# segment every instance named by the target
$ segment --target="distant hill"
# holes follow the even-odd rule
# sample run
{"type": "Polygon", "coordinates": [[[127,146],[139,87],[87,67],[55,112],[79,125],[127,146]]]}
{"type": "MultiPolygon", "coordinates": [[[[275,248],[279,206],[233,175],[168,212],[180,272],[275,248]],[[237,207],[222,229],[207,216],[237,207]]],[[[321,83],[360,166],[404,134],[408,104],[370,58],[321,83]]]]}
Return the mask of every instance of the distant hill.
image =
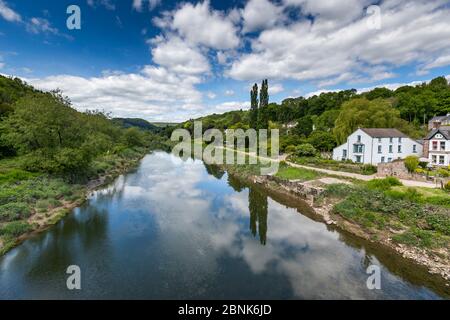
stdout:
{"type": "Polygon", "coordinates": [[[157,127],[161,128],[177,126],[178,124],[179,123],[165,122],[151,122],[151,124],[157,127]]]}
{"type": "Polygon", "coordinates": [[[136,127],[141,129],[144,130],[155,132],[159,130],[159,128],[158,127],[143,119],[137,118],[113,118],[112,121],[120,125],[125,128],[136,127]]]}

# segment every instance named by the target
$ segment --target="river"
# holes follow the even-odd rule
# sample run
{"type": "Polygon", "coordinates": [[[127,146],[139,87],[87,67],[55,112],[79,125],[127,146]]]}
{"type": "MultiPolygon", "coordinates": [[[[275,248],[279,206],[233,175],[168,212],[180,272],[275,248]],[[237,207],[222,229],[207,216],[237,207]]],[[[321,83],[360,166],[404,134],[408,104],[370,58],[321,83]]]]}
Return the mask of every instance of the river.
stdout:
{"type": "Polygon", "coordinates": [[[315,220],[314,214],[307,205],[241,182],[214,167],[206,166],[202,161],[190,159],[186,161],[164,152],[155,152],[145,157],[135,170],[118,178],[114,183],[93,193],[86,202],[49,230],[34,236],[0,258],[0,299],[121,299],[387,299],[437,299],[449,297],[449,291],[439,278],[429,275],[425,270],[394,254],[315,220]],[[78,265],[81,271],[81,290],[68,290],[66,269],[71,265],[78,265]],[[372,264],[380,267],[381,289],[367,289],[367,268],[372,264]]]}

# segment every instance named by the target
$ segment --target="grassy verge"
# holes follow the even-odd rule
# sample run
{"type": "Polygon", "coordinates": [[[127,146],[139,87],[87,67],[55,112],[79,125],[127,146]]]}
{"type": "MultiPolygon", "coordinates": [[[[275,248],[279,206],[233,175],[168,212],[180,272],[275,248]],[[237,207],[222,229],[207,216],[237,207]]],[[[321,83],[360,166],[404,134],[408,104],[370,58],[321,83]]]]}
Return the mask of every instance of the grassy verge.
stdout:
{"type": "Polygon", "coordinates": [[[333,207],[333,212],[361,226],[375,240],[384,234],[392,238],[393,242],[431,250],[448,249],[450,245],[450,214],[449,205],[450,195],[440,190],[431,190],[419,188],[407,188],[401,185],[399,181],[393,178],[374,180],[356,185],[329,185],[322,196],[336,199],[337,204],[333,207]]]}
{"type": "Polygon", "coordinates": [[[313,166],[319,168],[337,171],[341,171],[360,174],[367,175],[371,175],[377,172],[375,167],[371,165],[367,165],[359,164],[348,162],[342,162],[329,159],[325,159],[318,157],[304,157],[290,156],[288,161],[298,164],[308,166],[313,166]]]}
{"type": "Polygon", "coordinates": [[[89,181],[103,177],[102,181],[106,183],[129,168],[136,165],[149,149],[136,147],[137,148],[127,148],[116,154],[109,154],[101,156],[94,161],[87,172],[80,174],[80,182],[75,185],[60,177],[51,176],[47,174],[32,173],[20,169],[21,162],[20,158],[10,159],[4,159],[0,161],[0,255],[8,251],[22,239],[26,234],[56,223],[70,211],[70,209],[84,201],[89,181]]]}
{"type": "Polygon", "coordinates": [[[292,180],[307,181],[317,179],[325,175],[318,173],[318,172],[306,169],[293,167],[287,165],[281,164],[277,173],[276,176],[280,178],[288,180],[292,180]]]}

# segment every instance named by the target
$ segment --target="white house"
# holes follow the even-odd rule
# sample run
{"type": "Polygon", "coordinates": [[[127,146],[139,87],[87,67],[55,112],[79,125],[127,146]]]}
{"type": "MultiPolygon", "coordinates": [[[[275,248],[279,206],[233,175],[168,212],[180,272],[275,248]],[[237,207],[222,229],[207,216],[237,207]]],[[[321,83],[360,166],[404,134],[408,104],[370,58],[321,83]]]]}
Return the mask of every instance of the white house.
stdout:
{"type": "Polygon", "coordinates": [[[377,165],[379,163],[390,162],[397,159],[402,159],[410,155],[422,156],[423,147],[422,144],[410,138],[398,130],[389,128],[360,128],[347,137],[347,141],[333,150],[333,159],[338,161],[349,160],[358,163],[377,165]]]}
{"type": "Polygon", "coordinates": [[[431,164],[438,166],[450,166],[450,128],[444,128],[436,128],[431,131],[424,139],[425,142],[424,147],[424,154],[429,160],[431,164]]]}

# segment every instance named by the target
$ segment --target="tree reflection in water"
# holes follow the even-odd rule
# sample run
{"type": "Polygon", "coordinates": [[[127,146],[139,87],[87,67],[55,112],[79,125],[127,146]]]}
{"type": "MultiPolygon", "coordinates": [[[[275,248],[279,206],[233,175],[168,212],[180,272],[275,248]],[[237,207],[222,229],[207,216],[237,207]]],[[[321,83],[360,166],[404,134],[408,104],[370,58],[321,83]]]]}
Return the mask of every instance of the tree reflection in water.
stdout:
{"type": "Polygon", "coordinates": [[[254,187],[249,187],[249,194],[248,198],[249,200],[250,222],[250,230],[255,237],[258,229],[259,236],[262,246],[266,244],[267,225],[268,205],[267,195],[254,187]]]}

